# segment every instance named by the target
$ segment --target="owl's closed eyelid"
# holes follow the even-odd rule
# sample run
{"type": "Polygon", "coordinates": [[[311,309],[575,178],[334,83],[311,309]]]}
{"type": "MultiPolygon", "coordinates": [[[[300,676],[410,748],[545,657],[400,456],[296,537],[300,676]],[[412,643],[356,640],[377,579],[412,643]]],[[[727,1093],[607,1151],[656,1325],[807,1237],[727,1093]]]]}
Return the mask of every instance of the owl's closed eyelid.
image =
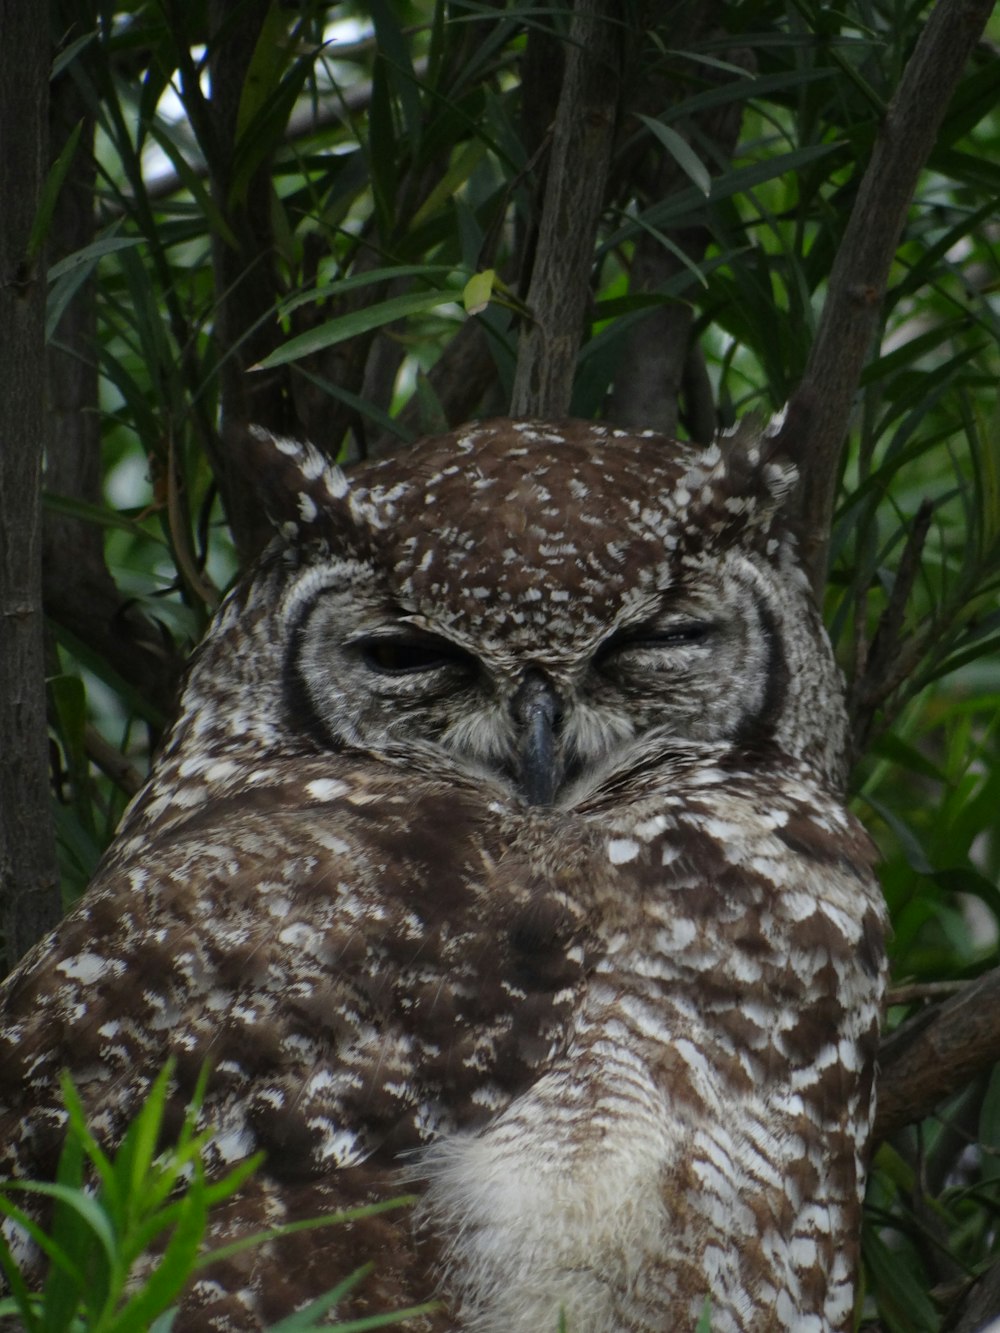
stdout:
{"type": "Polygon", "coordinates": [[[712,638],[720,627],[716,621],[692,617],[686,617],[669,624],[647,625],[619,630],[600,646],[594,657],[599,661],[605,657],[635,649],[652,649],[702,645],[712,638]]]}
{"type": "Polygon", "coordinates": [[[360,655],[363,662],[374,671],[384,674],[415,674],[420,672],[460,668],[467,672],[477,670],[478,664],[474,656],[443,637],[409,627],[401,626],[378,632],[356,635],[349,642],[349,646],[360,655]]]}

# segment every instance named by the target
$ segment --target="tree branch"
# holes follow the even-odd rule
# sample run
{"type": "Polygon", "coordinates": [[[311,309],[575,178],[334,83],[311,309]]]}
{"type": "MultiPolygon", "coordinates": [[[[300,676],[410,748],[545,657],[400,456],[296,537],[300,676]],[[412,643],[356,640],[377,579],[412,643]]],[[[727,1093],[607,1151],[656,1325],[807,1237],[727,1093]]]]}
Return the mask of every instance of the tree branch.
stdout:
{"type": "Polygon", "coordinates": [[[107,663],[126,685],[135,691],[154,711],[151,719],[158,730],[172,719],[184,657],[172,645],[169,634],[121,596],[106,570],[96,576],[92,570],[81,569],[76,579],[65,578],[67,571],[64,567],[50,578],[47,571],[44,590],[44,610],[58,626],[107,663]]]}
{"type": "Polygon", "coordinates": [[[547,175],[538,247],[527,298],[534,322],[521,334],[511,405],[512,416],[565,417],[570,406],[576,357],[581,339],[598,220],[603,203],[615,129],[623,38],[623,10],[619,0],[577,0],[571,24],[564,77],[556,116],[550,162],[547,175]]]}
{"type": "MultiPolygon", "coordinates": [[[[186,110],[196,116],[195,124],[208,167],[213,196],[232,231],[235,245],[222,236],[213,236],[213,262],[217,300],[214,329],[220,351],[219,382],[223,428],[220,440],[206,440],[232,533],[242,560],[246,563],[270,538],[271,530],[242,457],[233,453],[232,444],[244,422],[255,421],[279,433],[294,431],[286,368],[247,374],[247,369],[272,351],[278,336],[277,321],[267,317],[274,311],[280,294],[271,215],[273,189],[269,157],[262,158],[239,193],[232,189],[239,152],[239,115],[247,74],[269,10],[268,0],[251,0],[240,7],[238,23],[230,0],[209,0],[211,96],[203,101],[194,76],[185,82],[186,110]]],[[[184,40],[177,41],[178,51],[184,51],[184,40]]]]}
{"type": "Polygon", "coordinates": [[[928,1116],[940,1102],[1000,1059],[1000,967],[965,985],[959,993],[938,1006],[921,1013],[883,1040],[879,1055],[880,1071],[875,1136],[882,1140],[904,1126],[928,1116]]]}
{"type": "Polygon", "coordinates": [[[827,297],[801,385],[791,399],[809,407],[809,422],[799,459],[802,469],[803,555],[818,593],[825,582],[829,535],[839,471],[839,464],[853,399],[878,326],[889,271],[920,171],[929,157],[955,87],[993,9],[992,0],[939,0],[928,20],[885,115],[831,273],[827,297]]]}
{"type": "MultiPolygon", "coordinates": [[[[691,329],[695,311],[677,287],[677,280],[687,278],[689,289],[698,287],[694,270],[702,260],[711,239],[706,206],[701,217],[671,231],[668,239],[677,249],[671,250],[657,231],[643,229],[635,239],[629,282],[629,294],[657,294],[672,284],[675,296],[634,323],[626,334],[607,416],[620,425],[657,430],[667,435],[675,435],[685,388],[696,390],[697,405],[685,402],[684,420],[690,429],[692,417],[706,425],[699,384],[690,378],[691,329]]],[[[691,184],[686,174],[636,117],[636,112],[655,117],[705,85],[734,79],[734,64],[752,72],[757,64],[750,49],[736,48],[723,52],[726,72],[708,71],[696,62],[673,59],[644,67],[642,77],[625,81],[625,97],[632,96],[623,111],[623,130],[640,129],[639,148],[623,154],[614,171],[630,194],[639,185],[640,207],[658,204],[691,184]]],[[[741,130],[745,102],[733,101],[684,119],[676,128],[704,159],[716,166],[730,161],[741,130]]],[[[676,5],[665,7],[659,35],[665,48],[693,49],[718,19],[717,6],[707,3],[694,9],[676,5]]],[[[715,423],[712,403],[709,433],[696,433],[695,438],[712,439],[715,423]]]]}
{"type": "MultiPolygon", "coordinates": [[[[43,599],[46,612],[106,660],[165,717],[172,704],[182,659],[172,651],[168,638],[135,607],[126,607],[104,563],[104,533],[98,525],[48,510],[43,514],[43,599]]],[[[63,313],[47,351],[48,410],[46,419],[45,486],[53,494],[100,505],[102,489],[100,417],[98,411],[98,340],[94,277],[77,291],[63,313]]],[[[95,239],[93,116],[75,81],[65,73],[52,85],[50,113],[52,157],[61,152],[75,126],[83,122],[85,129],[59,195],[52,218],[47,257],[50,263],[82,250],[95,239]]],[[[65,30],[71,30],[74,17],[70,3],[54,11],[65,30]]]]}

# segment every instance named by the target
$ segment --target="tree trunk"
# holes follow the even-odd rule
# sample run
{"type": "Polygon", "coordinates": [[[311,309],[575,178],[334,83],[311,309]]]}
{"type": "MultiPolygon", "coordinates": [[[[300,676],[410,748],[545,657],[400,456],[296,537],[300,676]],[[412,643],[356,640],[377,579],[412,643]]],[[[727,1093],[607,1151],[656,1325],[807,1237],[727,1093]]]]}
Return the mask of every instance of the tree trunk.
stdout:
{"type": "Polygon", "coordinates": [[[0,326],[4,331],[4,356],[0,360],[0,734],[5,738],[0,760],[0,913],[8,962],[13,962],[59,918],[60,902],[49,793],[42,606],[40,483],[44,436],[45,354],[44,342],[45,272],[37,238],[31,237],[47,164],[48,34],[44,14],[32,0],[0,0],[0,134],[0,198],[4,202],[0,231],[0,326]]]}

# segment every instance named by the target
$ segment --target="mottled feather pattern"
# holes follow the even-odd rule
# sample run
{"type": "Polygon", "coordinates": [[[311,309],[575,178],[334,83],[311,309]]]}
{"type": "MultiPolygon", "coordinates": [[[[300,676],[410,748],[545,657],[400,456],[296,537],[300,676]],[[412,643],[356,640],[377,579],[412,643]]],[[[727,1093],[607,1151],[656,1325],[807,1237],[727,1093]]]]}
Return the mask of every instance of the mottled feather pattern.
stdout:
{"type": "Polygon", "coordinates": [[[207,1061],[211,1168],[218,1172],[263,1148],[267,1164],[214,1219],[211,1242],[415,1190],[418,1207],[275,1242],[215,1266],[190,1289],[177,1333],[265,1328],[370,1259],[376,1271],[336,1313],[351,1318],[441,1296],[441,1313],[408,1322],[409,1333],[556,1333],[616,1333],[693,1328],[709,1300],[713,1331],[850,1329],[884,963],[883,914],[869,843],[840,798],[845,733],[839,679],[781,510],[796,480],[776,432],[745,427],[705,449],[582,423],[489,422],[467,428],[345,477],[311,447],[255,431],[247,441],[280,536],[224,604],[192,663],[177,722],[87,896],[6,982],[0,1048],[0,1125],[7,1173],[52,1175],[62,1135],[58,1071],[70,1068],[100,1137],[113,1145],[168,1055],[176,1057],[175,1122],[207,1061]],[[531,803],[539,765],[550,769],[552,799],[531,803]]]}

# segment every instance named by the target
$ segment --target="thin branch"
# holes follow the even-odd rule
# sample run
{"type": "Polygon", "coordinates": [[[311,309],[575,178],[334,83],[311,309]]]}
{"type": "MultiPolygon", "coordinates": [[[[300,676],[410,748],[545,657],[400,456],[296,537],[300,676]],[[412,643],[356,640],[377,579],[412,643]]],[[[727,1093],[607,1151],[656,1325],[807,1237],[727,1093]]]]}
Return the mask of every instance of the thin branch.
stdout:
{"type": "Polygon", "coordinates": [[[603,202],[615,131],[623,37],[623,7],[619,0],[577,0],[570,29],[564,78],[555,121],[551,156],[547,176],[538,246],[527,299],[534,321],[521,335],[510,413],[516,417],[533,416],[562,417],[569,411],[577,352],[580,344],[598,221],[603,202]]]}
{"type": "Polygon", "coordinates": [[[85,729],[84,742],[87,755],[107,777],[127,795],[131,797],[139,791],[143,782],[142,776],[126,757],[106,740],[92,725],[88,724],[85,729]]]}
{"type": "Polygon", "coordinates": [[[968,983],[959,981],[911,983],[890,988],[886,996],[886,1007],[908,1005],[921,1000],[934,999],[938,1000],[950,997],[962,991],[968,983]]]}
{"type": "Polygon", "coordinates": [[[171,719],[176,702],[176,694],[184,657],[172,644],[169,634],[121,595],[106,571],[81,569],[79,577],[71,581],[65,577],[66,569],[61,569],[45,574],[44,597],[45,611],[57,625],[87,650],[107,664],[121,680],[124,687],[132,689],[148,706],[154,726],[159,730],[171,719]]]}
{"type": "MultiPolygon", "coordinates": [[[[209,166],[212,196],[231,230],[234,244],[221,235],[213,235],[213,263],[217,301],[213,329],[218,347],[233,354],[220,356],[219,373],[222,438],[205,440],[232,534],[244,564],[270,539],[271,531],[243,459],[230,451],[242,423],[253,420],[281,434],[294,427],[287,391],[288,374],[281,368],[249,376],[245,371],[272,351],[278,335],[277,322],[268,317],[275,310],[280,291],[272,217],[272,186],[269,157],[262,158],[238,192],[233,190],[234,176],[240,156],[240,109],[249,69],[269,10],[268,0],[249,0],[236,11],[228,0],[209,0],[211,96],[206,100],[194,82],[184,84],[197,118],[192,121],[209,166]]],[[[183,60],[186,41],[181,36],[175,45],[183,60]]],[[[178,6],[178,23],[184,15],[184,7],[178,6]]]]}
{"type": "Polygon", "coordinates": [[[961,1310],[956,1322],[947,1322],[945,1326],[952,1333],[987,1333],[996,1326],[991,1322],[1000,1312],[1000,1262],[992,1266],[966,1291],[961,1310]]]}
{"type": "MultiPolygon", "coordinates": [[[[898,685],[900,665],[912,647],[912,638],[904,638],[903,629],[909,599],[920,570],[920,561],[935,509],[931,501],[924,500],[913,519],[888,602],[881,616],[869,649],[864,655],[864,666],[852,684],[848,706],[856,755],[863,753],[870,738],[872,720],[877,709],[898,685]]],[[[863,625],[856,630],[860,636],[864,629],[863,625]]]]}
{"type": "Polygon", "coordinates": [[[919,174],[932,150],[954,89],[994,7],[992,0],[939,0],[928,20],[885,115],[834,264],[821,319],[801,385],[792,398],[809,408],[808,430],[799,450],[803,473],[802,506],[805,557],[818,593],[825,582],[829,535],[841,455],[853,401],[878,325],[890,268],[919,174]]]}
{"type": "Polygon", "coordinates": [[[937,1105],[1000,1059],[1000,967],[964,986],[960,992],[935,1008],[920,1014],[883,1040],[879,1054],[880,1071],[875,1133],[882,1140],[902,1127],[930,1115],[937,1105]]]}

